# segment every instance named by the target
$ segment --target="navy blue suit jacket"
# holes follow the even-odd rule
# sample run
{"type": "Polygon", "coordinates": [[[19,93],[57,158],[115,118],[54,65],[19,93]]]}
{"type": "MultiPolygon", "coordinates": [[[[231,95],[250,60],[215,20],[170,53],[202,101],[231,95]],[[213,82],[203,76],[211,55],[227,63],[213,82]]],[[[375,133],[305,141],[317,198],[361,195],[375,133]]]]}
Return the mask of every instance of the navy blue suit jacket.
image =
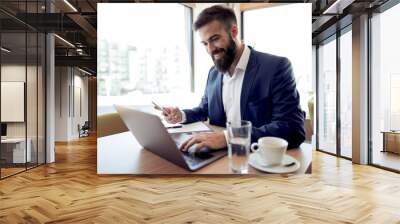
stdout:
{"type": "MultiPolygon", "coordinates": [[[[299,103],[300,98],[298,93],[291,65],[287,58],[275,56],[270,54],[262,53],[251,49],[250,57],[245,72],[242,87],[240,107],[241,113],[241,119],[251,121],[252,125],[252,130],[251,141],[256,142],[260,137],[269,136],[276,136],[287,140],[289,144],[288,148],[294,148],[299,146],[305,139],[304,121],[304,113],[301,109],[299,103]]],[[[205,92],[198,107],[184,111],[186,115],[186,123],[209,120],[209,124],[226,127],[226,116],[223,105],[222,98],[222,84],[223,74],[218,71],[214,66],[209,71],[205,92]]]]}

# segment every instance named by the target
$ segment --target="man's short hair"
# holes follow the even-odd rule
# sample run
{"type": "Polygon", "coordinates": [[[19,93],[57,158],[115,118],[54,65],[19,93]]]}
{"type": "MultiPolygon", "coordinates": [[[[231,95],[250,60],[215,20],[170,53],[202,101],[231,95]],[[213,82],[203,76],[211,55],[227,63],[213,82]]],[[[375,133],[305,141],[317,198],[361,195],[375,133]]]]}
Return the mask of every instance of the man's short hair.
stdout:
{"type": "Polygon", "coordinates": [[[205,9],[198,15],[197,19],[194,24],[194,30],[196,31],[205,25],[215,20],[219,21],[224,24],[227,30],[231,28],[233,24],[237,25],[237,20],[234,11],[230,8],[220,5],[216,5],[205,9]]]}

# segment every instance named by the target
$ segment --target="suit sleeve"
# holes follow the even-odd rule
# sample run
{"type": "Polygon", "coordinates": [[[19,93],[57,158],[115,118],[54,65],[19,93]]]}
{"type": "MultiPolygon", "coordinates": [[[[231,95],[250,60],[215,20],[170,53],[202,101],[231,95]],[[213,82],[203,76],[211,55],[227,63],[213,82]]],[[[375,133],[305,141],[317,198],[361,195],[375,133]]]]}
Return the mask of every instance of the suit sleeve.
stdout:
{"type": "Polygon", "coordinates": [[[182,111],[184,112],[186,117],[186,121],[183,123],[191,123],[199,121],[206,121],[208,117],[208,83],[210,75],[211,72],[213,68],[211,68],[208,75],[207,82],[203,97],[202,98],[200,104],[196,107],[192,109],[186,109],[182,111]]]}
{"type": "Polygon", "coordinates": [[[252,132],[252,142],[256,142],[260,137],[267,136],[273,136],[282,138],[287,140],[289,144],[288,148],[294,148],[299,146],[305,139],[304,120],[304,113],[300,107],[300,97],[297,90],[294,76],[291,65],[288,59],[285,58],[279,63],[277,71],[272,80],[271,85],[272,115],[271,122],[260,127],[253,127],[252,132]]]}

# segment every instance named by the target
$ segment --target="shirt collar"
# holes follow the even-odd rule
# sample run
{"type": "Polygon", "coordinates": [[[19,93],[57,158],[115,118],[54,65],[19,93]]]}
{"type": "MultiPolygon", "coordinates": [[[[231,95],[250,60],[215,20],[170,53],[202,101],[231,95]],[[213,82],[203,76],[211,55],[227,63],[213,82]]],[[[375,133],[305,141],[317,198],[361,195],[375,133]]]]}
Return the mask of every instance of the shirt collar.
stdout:
{"type": "Polygon", "coordinates": [[[249,60],[250,54],[250,50],[248,46],[244,45],[244,49],[240,58],[237,65],[236,66],[235,70],[238,69],[243,70],[241,71],[245,71],[249,60]]]}
{"type": "Polygon", "coordinates": [[[232,76],[229,75],[228,70],[225,74],[224,72],[224,76],[230,77],[231,78],[236,77],[236,73],[239,71],[245,72],[249,60],[250,54],[250,48],[248,46],[244,45],[244,49],[236,66],[234,72],[232,76]]]}

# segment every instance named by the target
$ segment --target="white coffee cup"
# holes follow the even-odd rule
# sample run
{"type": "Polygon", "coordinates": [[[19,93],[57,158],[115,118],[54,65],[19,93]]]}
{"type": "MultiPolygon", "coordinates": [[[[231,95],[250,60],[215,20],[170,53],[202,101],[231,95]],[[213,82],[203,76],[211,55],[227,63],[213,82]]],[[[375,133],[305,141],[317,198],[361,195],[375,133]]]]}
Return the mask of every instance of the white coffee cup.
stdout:
{"type": "Polygon", "coordinates": [[[263,165],[268,166],[279,165],[282,163],[283,157],[285,154],[287,149],[288,143],[287,141],[281,138],[275,137],[261,137],[263,138],[259,138],[257,143],[255,143],[251,144],[251,151],[255,153],[258,153],[262,161],[260,161],[263,165]]]}

